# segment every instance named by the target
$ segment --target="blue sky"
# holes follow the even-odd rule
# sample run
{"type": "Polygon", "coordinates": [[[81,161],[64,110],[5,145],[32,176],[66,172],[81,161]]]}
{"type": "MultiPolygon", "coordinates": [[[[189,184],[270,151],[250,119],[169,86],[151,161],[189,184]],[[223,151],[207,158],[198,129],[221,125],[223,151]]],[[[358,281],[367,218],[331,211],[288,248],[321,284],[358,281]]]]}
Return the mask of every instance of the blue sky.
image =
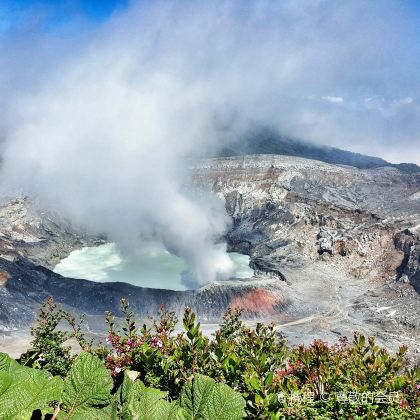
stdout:
{"type": "Polygon", "coordinates": [[[105,21],[116,12],[126,9],[130,0],[2,0],[0,3],[0,32],[6,33],[16,31],[24,30],[28,27],[35,26],[40,30],[51,31],[76,22],[79,23],[89,24],[93,26],[105,21]]]}

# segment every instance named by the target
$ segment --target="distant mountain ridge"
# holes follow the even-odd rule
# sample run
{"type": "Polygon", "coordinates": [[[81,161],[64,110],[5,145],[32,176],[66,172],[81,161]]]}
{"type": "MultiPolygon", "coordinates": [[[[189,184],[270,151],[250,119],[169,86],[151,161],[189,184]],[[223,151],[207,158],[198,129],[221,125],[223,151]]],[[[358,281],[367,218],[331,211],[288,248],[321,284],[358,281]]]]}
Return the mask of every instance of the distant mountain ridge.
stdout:
{"type": "Polygon", "coordinates": [[[372,169],[382,167],[393,167],[403,172],[410,173],[415,173],[420,172],[420,166],[412,163],[407,163],[393,164],[381,158],[361,154],[333,147],[317,145],[283,136],[271,129],[265,128],[253,132],[241,138],[220,150],[217,154],[217,157],[229,157],[245,155],[262,154],[270,154],[300,157],[322,161],[327,163],[353,166],[362,169],[372,169]]]}

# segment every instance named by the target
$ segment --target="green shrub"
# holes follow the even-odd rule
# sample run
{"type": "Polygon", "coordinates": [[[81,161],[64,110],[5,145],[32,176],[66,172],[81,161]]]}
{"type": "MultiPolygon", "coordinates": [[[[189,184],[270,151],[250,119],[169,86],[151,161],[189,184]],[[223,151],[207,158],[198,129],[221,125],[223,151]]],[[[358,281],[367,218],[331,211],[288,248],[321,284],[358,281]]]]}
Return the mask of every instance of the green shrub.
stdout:
{"type": "Polygon", "coordinates": [[[138,329],[127,302],[123,300],[122,309],[125,319],[122,331],[116,329],[112,313],[107,316],[108,329],[107,345],[98,347],[95,351],[105,362],[116,379],[125,369],[138,371],[141,379],[146,385],[155,387],[167,392],[171,398],[178,398],[182,387],[193,375],[204,374],[228,385],[242,394],[246,401],[246,410],[249,418],[371,418],[383,416],[401,418],[413,416],[419,405],[419,367],[404,371],[406,347],[402,347],[396,355],[391,355],[386,349],[377,347],[372,336],[368,340],[356,333],[351,344],[344,336],[332,345],[316,339],[310,346],[288,347],[282,337],[275,332],[274,325],[257,324],[254,330],[248,327],[240,320],[240,310],[229,310],[214,338],[204,336],[192,310],[187,307],[182,321],[184,332],[174,335],[175,315],[161,310],[159,318],[149,328],[144,325],[138,329]]]}
{"type": "MultiPolygon", "coordinates": [[[[229,310],[225,315],[219,330],[211,337],[204,336],[192,310],[186,307],[182,322],[183,331],[175,335],[174,330],[177,320],[174,314],[160,308],[158,319],[153,319],[150,325],[137,326],[127,301],[122,300],[123,323],[120,328],[110,312],[106,317],[108,332],[105,343],[94,346],[87,342],[74,318],[61,312],[51,301],[38,321],[42,326],[34,326],[36,342],[43,355],[63,355],[63,361],[72,368],[65,372],[58,368],[52,369],[54,358],[44,365],[50,373],[28,368],[10,360],[0,365],[0,401],[14,400],[14,389],[9,382],[15,379],[3,365],[41,374],[32,380],[34,388],[45,388],[46,393],[27,394],[27,402],[12,402],[9,409],[4,401],[5,412],[15,413],[17,409],[26,409],[25,413],[36,408],[46,413],[59,410],[57,418],[190,419],[233,419],[245,417],[252,419],[372,419],[377,418],[410,419],[420,415],[420,367],[405,369],[405,356],[407,348],[403,347],[394,355],[377,345],[372,337],[368,338],[356,333],[351,343],[343,336],[334,344],[315,339],[309,346],[288,347],[273,325],[257,324],[255,328],[249,328],[240,319],[241,311],[229,310]],[[75,359],[60,350],[64,346],[63,336],[55,322],[44,324],[55,313],[74,324],[71,333],[86,351],[75,359]],[[44,383],[52,380],[51,373],[63,376],[64,380],[54,377],[54,389],[47,388],[44,383]],[[55,336],[60,338],[49,347],[49,340],[55,336]]],[[[41,369],[43,363],[35,362],[33,366],[41,369]]],[[[15,383],[15,389],[28,383],[15,383]]]]}
{"type": "Polygon", "coordinates": [[[74,316],[58,307],[50,296],[41,306],[38,313],[36,323],[31,329],[31,334],[34,338],[31,342],[31,348],[21,355],[19,362],[26,366],[40,368],[44,369],[55,375],[65,376],[71,366],[73,359],[70,346],[65,346],[64,343],[68,340],[73,337],[78,341],[82,349],[87,349],[91,343],[87,342],[81,329],[83,321],[83,317],[77,322],[74,316]],[[63,321],[71,329],[64,331],[57,328],[63,321]]]}
{"type": "Polygon", "coordinates": [[[241,419],[245,417],[245,401],[241,395],[229,387],[203,375],[196,374],[183,387],[178,401],[169,402],[165,399],[169,393],[155,389],[148,388],[139,380],[133,381],[125,374],[121,392],[122,404],[121,415],[123,419],[148,419],[152,420],[177,419],[191,420],[196,419],[208,420],[212,419],[227,420],[241,419]]]}

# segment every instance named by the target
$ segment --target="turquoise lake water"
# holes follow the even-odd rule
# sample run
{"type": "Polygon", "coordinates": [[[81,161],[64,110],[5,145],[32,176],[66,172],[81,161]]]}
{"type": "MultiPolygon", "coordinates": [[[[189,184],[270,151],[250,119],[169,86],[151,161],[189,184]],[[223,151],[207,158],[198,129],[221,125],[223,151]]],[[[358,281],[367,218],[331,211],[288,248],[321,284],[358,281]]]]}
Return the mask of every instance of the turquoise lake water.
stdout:
{"type": "MultiPolygon", "coordinates": [[[[185,262],[180,258],[168,252],[162,244],[157,242],[151,242],[129,257],[123,256],[115,243],[109,243],[94,247],[87,247],[71,252],[69,256],[56,265],[53,271],[66,277],[85,279],[100,282],[124,282],[143,287],[162,288],[176,290],[185,290],[185,286],[181,282],[181,273],[187,270],[185,262]]],[[[253,277],[254,272],[249,266],[249,256],[237,253],[228,253],[230,257],[235,264],[235,278],[246,278],[253,277]]]]}

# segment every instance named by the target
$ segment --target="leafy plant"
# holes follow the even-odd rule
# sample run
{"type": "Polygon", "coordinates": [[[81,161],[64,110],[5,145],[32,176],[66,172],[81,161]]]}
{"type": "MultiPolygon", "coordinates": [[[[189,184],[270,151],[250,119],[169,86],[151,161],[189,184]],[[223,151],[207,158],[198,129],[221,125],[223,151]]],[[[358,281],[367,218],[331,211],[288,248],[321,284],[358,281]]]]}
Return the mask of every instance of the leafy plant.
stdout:
{"type": "Polygon", "coordinates": [[[66,419],[109,419],[111,415],[112,403],[111,389],[113,388],[113,383],[109,372],[98,358],[88,353],[83,353],[77,357],[67,376],[64,381],[58,376],[53,377],[48,371],[22,366],[5,354],[0,352],[0,411],[2,419],[29,418],[34,410],[41,410],[44,414],[55,412],[54,417],[66,419]]]}
{"type": "Polygon", "coordinates": [[[385,349],[377,347],[374,339],[355,334],[352,344],[343,336],[333,345],[317,339],[309,346],[287,347],[282,336],[276,333],[274,326],[258,323],[254,330],[248,327],[240,320],[241,310],[228,310],[214,339],[204,336],[193,312],[187,307],[182,322],[185,331],[172,336],[175,315],[161,311],[159,320],[154,320],[152,329],[144,326],[138,329],[126,301],[124,301],[124,330],[118,332],[108,313],[109,332],[108,341],[111,347],[99,347],[98,353],[106,362],[116,378],[125,370],[136,369],[146,385],[153,386],[167,392],[170,398],[182,398],[182,388],[194,375],[205,374],[241,393],[246,401],[246,410],[248,418],[342,418],[349,417],[358,418],[387,415],[410,416],[419,405],[419,368],[404,374],[405,347],[394,356],[385,349]],[[367,401],[358,403],[338,401],[336,395],[361,395],[366,392],[399,395],[396,399],[377,404],[367,401]],[[297,393],[310,397],[295,404],[289,397],[297,393]],[[279,395],[286,395],[286,400],[279,399],[279,395]]]}
{"type": "Polygon", "coordinates": [[[109,372],[98,358],[88,353],[82,353],[76,359],[65,380],[60,408],[61,417],[68,419],[79,419],[83,420],[94,419],[108,419],[111,418],[113,398],[111,396],[111,391],[113,387],[113,382],[109,372]]]}
{"type": "Polygon", "coordinates": [[[182,418],[187,420],[202,419],[202,420],[213,419],[228,420],[241,419],[245,417],[245,401],[241,395],[233,390],[228,386],[222,383],[218,383],[213,379],[196,373],[191,382],[184,385],[180,397],[180,406],[182,410],[182,418]]]}
{"type": "Polygon", "coordinates": [[[128,420],[135,419],[164,420],[174,419],[180,415],[180,409],[178,405],[169,402],[165,399],[168,393],[156,389],[148,388],[140,380],[133,382],[126,373],[122,387],[121,395],[122,403],[121,417],[128,420]]]}
{"type": "Polygon", "coordinates": [[[29,368],[21,365],[4,353],[0,353],[0,411],[2,420],[15,419],[30,419],[34,410],[40,410],[44,413],[52,412],[53,402],[61,399],[62,381],[60,377],[52,377],[48,372],[29,368]]]}
{"type": "Polygon", "coordinates": [[[31,335],[34,337],[31,343],[31,348],[22,354],[19,361],[24,365],[32,367],[42,368],[55,375],[65,376],[69,369],[73,360],[70,347],[63,344],[72,337],[76,338],[82,349],[87,349],[91,344],[85,338],[81,328],[83,321],[83,317],[77,322],[75,317],[69,313],[59,308],[51,296],[40,307],[37,317],[37,322],[31,329],[31,335]],[[58,329],[59,323],[66,322],[70,329],[65,331],[58,329]]]}
{"type": "Polygon", "coordinates": [[[245,417],[245,401],[240,394],[224,384],[218,383],[212,378],[197,374],[188,382],[182,388],[179,401],[170,402],[166,400],[168,393],[156,389],[148,388],[139,380],[133,382],[125,373],[121,391],[122,407],[122,419],[129,419],[168,420],[172,419],[187,420],[211,420],[215,419],[224,420],[239,420],[245,417]]]}
{"type": "Polygon", "coordinates": [[[242,419],[245,415],[245,402],[241,395],[224,384],[217,383],[211,378],[201,375],[196,375],[182,388],[180,400],[171,402],[167,401],[168,393],[157,389],[148,388],[139,380],[132,381],[127,372],[119,391],[120,399],[112,393],[113,387],[112,377],[98,357],[84,352],[78,356],[64,381],[59,376],[53,377],[46,371],[22,366],[4,353],[0,353],[0,411],[2,419],[30,419],[35,411],[39,411],[43,414],[53,414],[53,418],[78,420],[101,419],[142,419],[155,420],[176,419],[229,420],[242,419]]]}
{"type": "MultiPolygon", "coordinates": [[[[49,372],[40,370],[43,364],[36,361],[33,365],[40,376],[15,385],[22,390],[29,382],[48,391],[45,396],[41,390],[25,394],[25,401],[16,402],[12,384],[22,375],[34,375],[33,370],[8,359],[0,367],[0,397],[6,413],[26,416],[34,408],[55,418],[72,419],[193,419],[240,418],[244,415],[251,419],[370,419],[377,418],[410,419],[420,417],[420,370],[418,366],[409,369],[405,368],[406,347],[393,354],[378,346],[372,337],[367,338],[356,333],[351,341],[342,336],[335,344],[316,339],[308,346],[289,347],[273,325],[257,324],[255,328],[248,327],[240,318],[241,310],[228,310],[219,329],[212,337],[204,335],[193,311],[187,307],[182,320],[183,331],[175,334],[174,329],[177,322],[175,314],[160,308],[158,318],[139,327],[127,301],[122,300],[122,324],[109,312],[106,317],[108,332],[106,342],[95,347],[84,340],[86,352],[68,359],[69,370],[64,372],[56,369],[52,372],[65,377],[53,379],[63,391],[53,395],[46,383],[54,383],[51,374],[52,363],[45,364],[49,372]],[[17,375],[9,373],[10,364],[15,369],[25,369],[17,375]]],[[[63,339],[54,318],[57,314],[76,325],[75,320],[53,304],[48,304],[35,329],[43,346],[42,354],[50,355],[55,354],[57,344],[47,341],[57,333],[60,347],[63,339]]],[[[76,337],[83,337],[78,323],[69,333],[76,337]]]]}

